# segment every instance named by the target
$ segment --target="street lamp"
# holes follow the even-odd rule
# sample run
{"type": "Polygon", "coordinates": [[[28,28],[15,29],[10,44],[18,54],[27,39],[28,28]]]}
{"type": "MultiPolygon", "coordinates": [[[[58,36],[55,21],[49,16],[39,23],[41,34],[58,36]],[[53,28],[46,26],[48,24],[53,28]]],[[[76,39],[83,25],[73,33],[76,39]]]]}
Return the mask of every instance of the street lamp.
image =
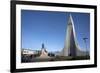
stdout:
{"type": "Polygon", "coordinates": [[[87,45],[86,40],[89,39],[85,37],[84,39],[83,37],[84,42],[86,46],[86,57],[87,55],[87,45]]]}

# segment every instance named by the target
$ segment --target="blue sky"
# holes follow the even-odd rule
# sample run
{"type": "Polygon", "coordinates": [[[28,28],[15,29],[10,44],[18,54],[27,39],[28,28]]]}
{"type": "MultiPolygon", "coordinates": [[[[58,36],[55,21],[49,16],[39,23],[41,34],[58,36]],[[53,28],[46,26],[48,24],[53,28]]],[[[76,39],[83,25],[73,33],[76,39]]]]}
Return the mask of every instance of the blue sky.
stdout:
{"type": "Polygon", "coordinates": [[[61,12],[47,11],[43,11],[27,10],[21,10],[21,30],[22,40],[21,38],[22,42],[22,48],[31,48],[33,50],[40,50],[41,48],[42,43],[44,43],[45,47],[47,50],[48,51],[58,51],[62,50],[64,46],[64,42],[66,33],[67,26],[69,15],[70,13],[72,16],[74,21],[77,40],[78,40],[78,43],[81,48],[85,50],[86,48],[86,46],[83,40],[84,37],[87,37],[88,38],[87,43],[87,50],[91,49],[90,48],[90,14],[88,13],[82,13],[66,12],[61,12]]]}

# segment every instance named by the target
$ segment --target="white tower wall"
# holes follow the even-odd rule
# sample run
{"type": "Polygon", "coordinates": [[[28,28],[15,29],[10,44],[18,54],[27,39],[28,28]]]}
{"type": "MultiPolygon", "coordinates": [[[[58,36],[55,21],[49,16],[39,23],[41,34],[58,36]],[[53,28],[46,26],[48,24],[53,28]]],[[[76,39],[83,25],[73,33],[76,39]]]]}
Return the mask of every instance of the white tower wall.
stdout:
{"type": "Polygon", "coordinates": [[[86,54],[86,52],[81,50],[78,44],[76,36],[75,31],[74,23],[71,15],[69,17],[66,33],[65,42],[63,50],[61,53],[63,56],[85,56],[86,54]]]}

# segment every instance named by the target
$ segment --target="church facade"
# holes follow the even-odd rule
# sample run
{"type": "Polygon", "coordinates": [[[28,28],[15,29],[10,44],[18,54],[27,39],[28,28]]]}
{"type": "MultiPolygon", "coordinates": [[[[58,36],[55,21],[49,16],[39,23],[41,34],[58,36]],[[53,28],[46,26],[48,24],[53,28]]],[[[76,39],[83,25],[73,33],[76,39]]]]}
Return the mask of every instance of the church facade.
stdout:
{"type": "Polygon", "coordinates": [[[78,42],[76,36],[74,24],[73,18],[72,18],[71,14],[70,14],[67,27],[66,32],[65,42],[64,47],[61,53],[62,56],[74,56],[72,57],[79,56],[85,56],[90,53],[87,52],[82,50],[81,50],[78,44],[78,42]]]}

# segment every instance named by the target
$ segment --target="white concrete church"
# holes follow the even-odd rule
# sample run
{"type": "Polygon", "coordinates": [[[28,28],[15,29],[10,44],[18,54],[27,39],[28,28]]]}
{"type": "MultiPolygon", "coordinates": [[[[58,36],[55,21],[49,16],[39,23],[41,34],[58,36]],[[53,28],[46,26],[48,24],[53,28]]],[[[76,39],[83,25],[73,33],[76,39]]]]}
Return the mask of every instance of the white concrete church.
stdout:
{"type": "Polygon", "coordinates": [[[62,56],[74,56],[72,57],[77,56],[85,56],[89,54],[88,52],[84,51],[79,47],[78,43],[75,32],[74,22],[72,17],[71,14],[70,14],[67,27],[66,31],[66,35],[64,47],[61,53],[62,56]]]}

